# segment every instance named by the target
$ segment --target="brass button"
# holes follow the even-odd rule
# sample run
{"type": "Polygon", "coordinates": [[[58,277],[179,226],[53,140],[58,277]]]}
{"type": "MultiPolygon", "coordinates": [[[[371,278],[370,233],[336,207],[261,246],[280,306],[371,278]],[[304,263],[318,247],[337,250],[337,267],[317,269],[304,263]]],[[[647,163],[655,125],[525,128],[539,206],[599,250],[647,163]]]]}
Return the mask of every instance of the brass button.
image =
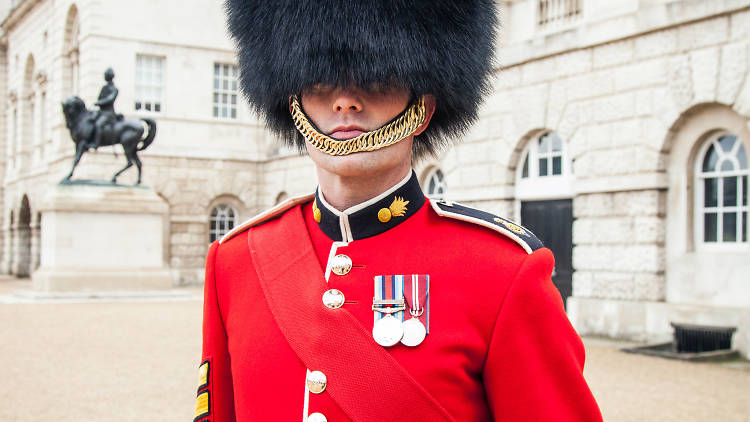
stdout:
{"type": "Polygon", "coordinates": [[[392,215],[391,211],[387,208],[381,208],[378,213],[378,218],[380,222],[386,223],[390,221],[392,217],[392,215]]]}
{"type": "Polygon", "coordinates": [[[352,266],[352,262],[351,258],[344,254],[340,254],[335,256],[331,260],[331,269],[333,273],[340,276],[348,274],[351,270],[352,266]]]}
{"type": "Polygon", "coordinates": [[[327,422],[327,418],[321,413],[316,412],[311,414],[307,417],[307,422],[327,422]]]}
{"type": "Polygon", "coordinates": [[[314,394],[318,394],[322,393],[325,389],[327,385],[327,378],[323,372],[317,371],[313,371],[308,374],[306,381],[307,385],[310,392],[314,394]]]}
{"type": "Polygon", "coordinates": [[[339,308],[343,305],[345,300],[344,295],[342,292],[336,289],[330,289],[325,292],[322,299],[325,306],[331,309],[335,309],[339,308]]]}

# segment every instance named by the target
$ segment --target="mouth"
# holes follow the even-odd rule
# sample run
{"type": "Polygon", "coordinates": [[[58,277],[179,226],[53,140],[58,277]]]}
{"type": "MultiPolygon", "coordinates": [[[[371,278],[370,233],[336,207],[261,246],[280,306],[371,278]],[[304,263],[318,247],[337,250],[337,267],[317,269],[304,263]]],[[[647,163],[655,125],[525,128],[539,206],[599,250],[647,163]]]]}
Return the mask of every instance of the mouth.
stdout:
{"type": "Polygon", "coordinates": [[[336,127],[330,132],[329,136],[335,139],[343,140],[348,139],[354,138],[366,132],[363,128],[355,125],[351,125],[347,126],[340,126],[336,127]]]}

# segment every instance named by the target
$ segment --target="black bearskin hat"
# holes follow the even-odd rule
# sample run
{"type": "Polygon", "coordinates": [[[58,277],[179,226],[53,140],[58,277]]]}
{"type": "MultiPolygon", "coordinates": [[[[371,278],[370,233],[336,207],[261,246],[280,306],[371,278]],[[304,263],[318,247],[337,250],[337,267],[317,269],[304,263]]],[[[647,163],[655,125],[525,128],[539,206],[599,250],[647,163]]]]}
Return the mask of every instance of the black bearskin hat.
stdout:
{"type": "Polygon", "coordinates": [[[478,106],[490,87],[489,78],[493,68],[493,54],[497,22],[495,4],[493,0],[241,0],[226,0],[229,30],[238,47],[241,88],[254,110],[265,119],[269,126],[288,141],[302,147],[305,140],[296,132],[289,110],[289,95],[300,93],[318,83],[342,86],[352,83],[360,87],[372,87],[399,84],[411,90],[415,97],[430,93],[436,100],[436,110],[426,131],[414,139],[415,156],[432,151],[463,133],[476,118],[478,106]]]}

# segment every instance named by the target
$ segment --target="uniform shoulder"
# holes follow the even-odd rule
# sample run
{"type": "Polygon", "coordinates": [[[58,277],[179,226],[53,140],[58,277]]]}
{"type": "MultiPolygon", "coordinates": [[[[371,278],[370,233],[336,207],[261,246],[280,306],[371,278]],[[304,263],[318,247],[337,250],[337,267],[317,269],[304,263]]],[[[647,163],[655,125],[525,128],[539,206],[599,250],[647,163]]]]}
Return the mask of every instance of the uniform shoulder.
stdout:
{"type": "Polygon", "coordinates": [[[544,247],[541,241],[529,230],[511,221],[488,212],[487,212],[454,202],[443,200],[430,201],[432,209],[440,216],[455,219],[472,223],[483,226],[503,235],[512,240],[524,249],[529,254],[536,250],[544,247]]]}
{"type": "Polygon", "coordinates": [[[224,235],[218,243],[222,243],[253,227],[261,224],[281,215],[297,205],[309,202],[315,197],[313,193],[304,195],[292,197],[258,214],[235,227],[224,235]]]}

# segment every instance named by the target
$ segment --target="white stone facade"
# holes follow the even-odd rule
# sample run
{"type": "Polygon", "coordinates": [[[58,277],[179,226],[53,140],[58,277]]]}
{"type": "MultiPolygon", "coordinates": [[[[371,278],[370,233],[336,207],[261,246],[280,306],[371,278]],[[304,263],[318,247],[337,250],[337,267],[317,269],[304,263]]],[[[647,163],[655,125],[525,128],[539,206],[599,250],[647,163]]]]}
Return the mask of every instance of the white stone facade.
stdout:
{"type": "MultiPolygon", "coordinates": [[[[316,185],[308,164],[306,171],[274,170],[279,178],[266,185],[264,171],[269,156],[279,157],[279,149],[239,96],[236,119],[213,117],[212,110],[214,64],[233,65],[236,55],[226,32],[223,9],[212,1],[193,1],[189,7],[176,7],[172,2],[80,0],[26,0],[0,3],[0,11],[5,12],[0,59],[0,93],[5,100],[0,115],[0,178],[2,182],[2,233],[0,270],[25,277],[39,265],[39,216],[37,209],[45,193],[69,172],[74,150],[59,104],[72,93],[81,96],[91,109],[103,84],[103,71],[111,65],[116,74],[114,81],[120,91],[114,108],[128,117],[152,116],[158,123],[156,141],[140,155],[144,163],[143,184],[154,188],[169,205],[169,233],[165,236],[166,264],[172,267],[175,284],[200,283],[209,239],[209,216],[214,205],[228,204],[236,211],[239,222],[270,205],[283,190],[288,196],[310,190],[316,185]],[[139,54],[162,59],[161,109],[158,113],[135,109],[136,61],[139,54]],[[283,182],[285,175],[300,177],[297,187],[283,182]]],[[[101,147],[98,152],[85,154],[73,179],[108,179],[126,163],[120,147],[101,147]]],[[[117,180],[124,184],[134,183],[136,171],[133,167],[117,180]]],[[[292,163],[293,159],[281,159],[281,163],[292,163]]]]}
{"type": "MultiPolygon", "coordinates": [[[[695,161],[706,138],[718,130],[736,135],[750,153],[750,0],[596,0],[560,1],[516,0],[499,2],[504,25],[493,92],[481,109],[480,119],[458,146],[416,165],[422,180],[438,167],[446,177],[447,197],[519,220],[522,201],[569,198],[573,204],[573,295],[568,302],[568,313],[581,334],[594,334],[659,341],[670,335],[669,321],[738,326],[735,343],[747,356],[750,352],[750,247],[741,241],[720,250],[702,247],[696,236],[695,161]],[[564,183],[522,181],[522,161],[529,145],[550,130],[564,139],[566,173],[564,183]]],[[[43,192],[66,174],[73,151],[58,105],[74,85],[89,105],[96,97],[105,67],[113,66],[121,93],[115,107],[128,116],[139,116],[134,107],[135,62],[137,54],[163,57],[165,62],[164,109],[155,116],[160,127],[154,145],[144,152],[144,184],[152,186],[171,207],[166,263],[173,269],[175,284],[200,282],[211,208],[220,203],[233,205],[242,219],[286,197],[313,190],[316,176],[309,160],[278,146],[242,103],[237,121],[211,117],[212,64],[232,64],[235,55],[225,32],[222,10],[215,2],[195,0],[190,7],[170,8],[162,2],[85,0],[25,0],[13,9],[3,24],[4,54],[0,55],[0,91],[7,100],[0,122],[3,226],[2,271],[20,274],[34,267],[39,222],[34,207],[43,192]],[[77,44],[71,50],[71,9],[77,22],[77,44]],[[34,98],[33,112],[46,118],[30,116],[29,98],[34,98]],[[30,127],[29,121],[47,121],[46,126],[30,127]],[[20,212],[25,197],[31,212],[20,212]]],[[[124,163],[107,148],[85,157],[76,177],[106,178],[124,163]]],[[[134,170],[122,182],[133,181],[134,170]]]]}

